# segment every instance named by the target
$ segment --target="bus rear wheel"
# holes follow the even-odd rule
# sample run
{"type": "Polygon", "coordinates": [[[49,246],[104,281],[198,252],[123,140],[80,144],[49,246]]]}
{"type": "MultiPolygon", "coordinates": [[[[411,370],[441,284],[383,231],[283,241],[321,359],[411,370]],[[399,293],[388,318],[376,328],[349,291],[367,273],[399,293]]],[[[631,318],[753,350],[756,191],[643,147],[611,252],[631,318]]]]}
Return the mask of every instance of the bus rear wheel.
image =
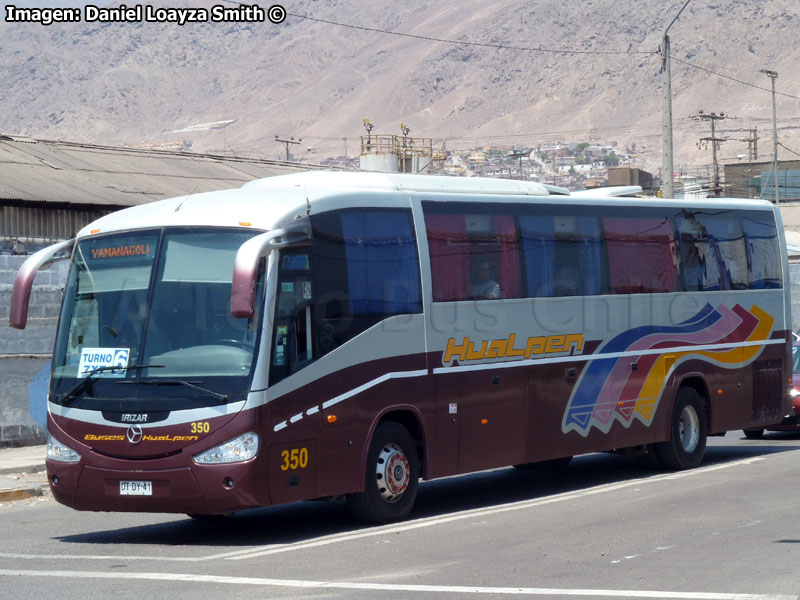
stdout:
{"type": "Polygon", "coordinates": [[[681,470],[693,468],[699,466],[703,459],[706,447],[707,435],[707,419],[703,399],[697,391],[692,388],[687,387],[679,389],[673,409],[670,427],[670,440],[654,444],[653,449],[656,458],[662,467],[675,470],[681,470]]]}
{"type": "Polygon", "coordinates": [[[419,476],[419,461],[414,440],[404,427],[394,422],[386,422],[379,425],[373,437],[367,457],[364,492],[351,494],[347,498],[348,506],[355,517],[362,521],[372,523],[386,523],[399,520],[408,515],[416,498],[419,476]]]}

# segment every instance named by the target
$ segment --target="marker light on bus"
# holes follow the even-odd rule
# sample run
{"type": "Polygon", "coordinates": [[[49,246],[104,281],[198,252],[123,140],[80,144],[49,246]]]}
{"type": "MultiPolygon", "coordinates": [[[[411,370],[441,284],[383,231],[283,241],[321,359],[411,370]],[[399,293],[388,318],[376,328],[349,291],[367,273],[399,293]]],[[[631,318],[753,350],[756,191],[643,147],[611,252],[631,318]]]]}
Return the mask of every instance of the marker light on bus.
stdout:
{"type": "Polygon", "coordinates": [[[81,459],[81,455],[71,448],[58,441],[48,433],[47,436],[47,458],[53,461],[68,463],[73,463],[77,462],[81,459]]]}
{"type": "Polygon", "coordinates": [[[249,432],[232,439],[225,443],[194,456],[193,459],[196,464],[224,464],[241,462],[249,460],[255,457],[258,451],[259,445],[259,436],[254,432],[249,432]]]}

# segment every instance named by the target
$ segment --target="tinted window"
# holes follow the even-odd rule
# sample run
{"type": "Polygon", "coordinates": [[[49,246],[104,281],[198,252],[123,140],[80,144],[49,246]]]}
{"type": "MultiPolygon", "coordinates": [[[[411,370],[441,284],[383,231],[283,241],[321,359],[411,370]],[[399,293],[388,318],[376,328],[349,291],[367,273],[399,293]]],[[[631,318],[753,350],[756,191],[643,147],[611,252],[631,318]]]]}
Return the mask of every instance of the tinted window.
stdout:
{"type": "Polygon", "coordinates": [[[719,257],[721,261],[721,289],[749,289],[749,282],[748,263],[744,237],[740,217],[736,214],[720,214],[716,215],[702,215],[701,220],[705,225],[707,230],[709,243],[716,248],[719,257]]]}
{"type": "Polygon", "coordinates": [[[602,232],[597,218],[586,216],[556,215],[525,215],[520,216],[520,227],[524,257],[528,296],[533,297],[593,295],[605,293],[605,251],[602,232]]]}
{"type": "Polygon", "coordinates": [[[686,291],[697,291],[726,289],[724,274],[726,270],[719,253],[719,249],[708,232],[703,219],[703,215],[690,211],[684,210],[674,219],[681,267],[682,289],[686,291]]]}
{"type": "Polygon", "coordinates": [[[678,260],[672,225],[668,218],[636,217],[623,217],[603,219],[608,252],[610,291],[615,294],[672,292],[678,290],[678,260]]]}
{"type": "Polygon", "coordinates": [[[386,317],[397,314],[422,312],[421,291],[417,249],[410,211],[404,210],[367,209],[324,213],[312,218],[314,240],[311,257],[314,282],[314,325],[317,330],[318,354],[324,354],[386,317]]]}
{"type": "Polygon", "coordinates": [[[749,285],[751,289],[780,288],[782,284],[781,269],[781,263],[776,229],[773,214],[764,212],[750,212],[742,215],[742,225],[744,233],[748,259],[749,275],[749,285]]]}
{"type": "Polygon", "coordinates": [[[443,208],[434,203],[426,203],[425,216],[431,264],[434,301],[476,300],[521,297],[519,242],[514,220],[511,212],[498,207],[497,212],[485,212],[482,206],[473,204],[451,205],[443,208]]]}
{"type": "Polygon", "coordinates": [[[313,240],[311,248],[287,249],[281,252],[270,381],[274,383],[299,370],[348,341],[383,319],[392,315],[422,312],[421,290],[416,240],[409,210],[358,209],[322,213],[311,217],[313,240]]]}
{"type": "Polygon", "coordinates": [[[354,314],[373,314],[384,315],[421,312],[420,282],[416,244],[408,212],[376,211],[372,212],[350,212],[341,214],[341,223],[347,270],[348,293],[351,309],[354,314]]]}

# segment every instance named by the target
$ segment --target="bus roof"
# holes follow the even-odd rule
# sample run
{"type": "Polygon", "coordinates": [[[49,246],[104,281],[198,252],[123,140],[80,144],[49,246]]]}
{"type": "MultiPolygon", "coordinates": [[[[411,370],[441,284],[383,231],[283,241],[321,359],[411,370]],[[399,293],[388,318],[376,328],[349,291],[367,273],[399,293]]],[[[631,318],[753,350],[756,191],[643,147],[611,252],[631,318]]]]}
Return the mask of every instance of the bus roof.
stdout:
{"type": "Polygon", "coordinates": [[[183,226],[250,227],[269,230],[294,218],[312,212],[315,207],[331,207],[325,199],[366,192],[389,195],[394,192],[415,192],[429,194],[477,196],[529,197],[551,197],[550,201],[559,203],[602,204],[651,203],[666,206],[701,208],[747,208],[764,210],[773,206],[767,201],[713,198],[702,201],[620,198],[621,189],[585,191],[571,194],[564,188],[516,180],[363,172],[322,171],[317,170],[264,178],[247,183],[240,188],[187,195],[132,207],[109,214],[86,226],[78,233],[78,237],[108,232],[167,226],[183,226]]]}

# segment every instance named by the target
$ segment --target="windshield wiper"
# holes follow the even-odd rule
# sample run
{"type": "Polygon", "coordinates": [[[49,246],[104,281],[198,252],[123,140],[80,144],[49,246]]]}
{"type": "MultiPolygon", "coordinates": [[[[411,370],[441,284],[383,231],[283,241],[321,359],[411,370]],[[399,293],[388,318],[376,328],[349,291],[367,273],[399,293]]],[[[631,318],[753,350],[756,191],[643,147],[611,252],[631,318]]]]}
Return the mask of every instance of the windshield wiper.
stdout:
{"type": "Polygon", "coordinates": [[[129,384],[152,385],[158,386],[163,385],[182,385],[216,398],[226,404],[228,400],[228,396],[200,386],[196,383],[203,383],[202,381],[194,382],[178,379],[164,379],[162,380],[152,380],[136,381],[128,380],[115,382],[118,384],[129,384]]]}
{"type": "Polygon", "coordinates": [[[64,396],[61,401],[61,405],[65,406],[70,403],[91,383],[95,380],[95,375],[103,372],[112,371],[121,371],[138,370],[148,368],[163,368],[165,365],[133,365],[125,367],[108,365],[110,366],[100,366],[88,372],[86,376],[79,382],[68,392],[64,396]]]}

